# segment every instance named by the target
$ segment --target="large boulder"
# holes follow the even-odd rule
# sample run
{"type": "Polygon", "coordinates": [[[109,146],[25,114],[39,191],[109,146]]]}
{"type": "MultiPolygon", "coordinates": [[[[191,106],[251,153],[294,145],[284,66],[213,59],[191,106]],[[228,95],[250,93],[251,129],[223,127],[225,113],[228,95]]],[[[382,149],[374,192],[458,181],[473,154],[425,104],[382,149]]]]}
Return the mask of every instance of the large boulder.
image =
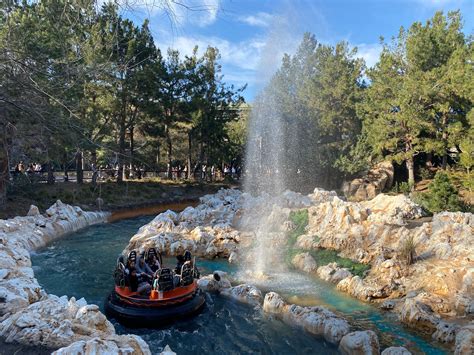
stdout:
{"type": "Polygon", "coordinates": [[[263,298],[262,294],[260,290],[254,286],[245,284],[242,284],[234,287],[226,288],[222,289],[220,293],[221,294],[230,298],[237,301],[255,306],[259,306],[263,303],[263,298]]]}
{"type": "Polygon", "coordinates": [[[339,267],[337,263],[334,262],[329,264],[322,266],[317,269],[317,275],[322,279],[329,282],[337,284],[344,279],[352,276],[352,274],[347,268],[343,268],[339,267]]]}
{"type": "Polygon", "coordinates": [[[391,347],[384,349],[381,354],[382,355],[411,355],[411,352],[409,351],[404,347],[391,347]]]}
{"type": "Polygon", "coordinates": [[[79,340],[89,340],[93,337],[97,337],[106,338],[116,334],[113,326],[99,310],[98,306],[94,305],[87,305],[84,299],[76,301],[74,297],[68,300],[66,296],[60,297],[53,295],[48,295],[43,300],[33,303],[26,308],[14,314],[0,323],[0,336],[4,338],[6,342],[16,342],[34,346],[38,345],[53,348],[61,348],[79,340]]]}
{"type": "Polygon", "coordinates": [[[466,326],[465,326],[458,331],[456,336],[455,343],[455,348],[454,355],[474,354],[474,322],[472,322],[466,326]]]}
{"type": "Polygon", "coordinates": [[[276,292],[270,292],[265,295],[263,308],[266,313],[272,314],[289,324],[299,326],[310,333],[316,335],[324,337],[325,340],[333,344],[338,344],[341,339],[345,334],[349,333],[350,327],[348,322],[327,309],[323,307],[303,307],[292,304],[287,304],[276,292]]]}
{"type": "Polygon", "coordinates": [[[207,292],[220,292],[224,290],[232,287],[231,283],[227,277],[227,273],[220,271],[214,271],[214,273],[209,275],[204,276],[197,280],[198,286],[202,291],[207,292]]]}
{"type": "Polygon", "coordinates": [[[386,161],[378,164],[368,171],[367,175],[362,178],[355,179],[343,185],[343,192],[348,199],[354,201],[360,201],[372,199],[377,195],[385,190],[388,190],[393,185],[394,172],[393,163],[386,161]]]}
{"type": "Polygon", "coordinates": [[[298,269],[307,273],[315,273],[318,267],[316,262],[312,256],[307,252],[306,252],[295,255],[292,260],[292,262],[293,266],[298,269]]]}
{"type": "Polygon", "coordinates": [[[374,332],[370,330],[364,331],[357,331],[347,334],[341,339],[338,350],[343,354],[352,355],[377,355],[380,353],[378,337],[374,332]]]}
{"type": "Polygon", "coordinates": [[[133,355],[152,355],[149,347],[143,339],[135,335],[115,335],[105,339],[97,338],[93,338],[89,340],[83,340],[77,341],[65,347],[63,347],[52,353],[54,355],[70,355],[93,354],[110,354],[133,355]]]}

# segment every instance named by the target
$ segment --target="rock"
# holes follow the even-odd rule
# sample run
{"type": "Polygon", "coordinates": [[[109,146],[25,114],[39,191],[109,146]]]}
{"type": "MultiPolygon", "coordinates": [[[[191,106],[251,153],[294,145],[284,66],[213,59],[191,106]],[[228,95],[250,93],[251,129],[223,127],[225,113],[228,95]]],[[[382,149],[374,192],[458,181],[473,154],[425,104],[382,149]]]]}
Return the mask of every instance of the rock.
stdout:
{"type": "Polygon", "coordinates": [[[383,301],[380,307],[382,309],[387,310],[391,310],[395,308],[396,304],[397,303],[393,300],[387,300],[383,301]]]}
{"type": "Polygon", "coordinates": [[[378,164],[369,170],[366,176],[362,178],[355,179],[350,182],[344,184],[342,188],[345,196],[350,200],[355,201],[361,201],[374,198],[377,195],[391,187],[393,183],[394,172],[393,163],[386,161],[378,164]]]}
{"type": "Polygon", "coordinates": [[[127,355],[125,354],[136,355],[152,355],[148,345],[138,336],[134,335],[116,335],[106,339],[94,338],[86,341],[82,340],[73,343],[66,347],[61,348],[52,353],[54,355],[69,355],[92,354],[120,354],[127,355]]]}
{"type": "Polygon", "coordinates": [[[374,332],[370,330],[364,331],[357,331],[344,335],[341,340],[339,346],[338,350],[343,354],[357,355],[361,355],[380,354],[379,345],[377,336],[374,332]]]}
{"type": "Polygon", "coordinates": [[[327,191],[319,188],[315,188],[312,194],[308,195],[308,197],[312,200],[312,204],[315,205],[333,200],[334,197],[337,197],[337,193],[334,191],[327,191]]]}
{"type": "Polygon", "coordinates": [[[454,341],[456,336],[456,333],[459,327],[455,324],[449,323],[442,321],[441,321],[437,324],[436,331],[432,334],[432,338],[438,341],[446,343],[450,343],[454,341]]]}
{"type": "Polygon", "coordinates": [[[202,291],[209,292],[219,292],[225,289],[232,287],[230,281],[226,278],[227,274],[219,271],[215,271],[214,274],[204,276],[197,280],[198,286],[202,291]]]}
{"type": "Polygon", "coordinates": [[[342,280],[348,277],[352,277],[352,273],[349,270],[345,268],[341,268],[334,262],[318,268],[317,271],[318,276],[324,280],[327,281],[334,283],[338,283],[342,280]]]}
{"type": "Polygon", "coordinates": [[[411,355],[411,352],[409,351],[404,347],[391,347],[384,349],[381,354],[382,355],[411,355]]]}
{"type": "Polygon", "coordinates": [[[172,351],[169,345],[166,345],[162,352],[161,351],[160,355],[176,355],[176,353],[172,351]]]}
{"type": "Polygon", "coordinates": [[[301,253],[294,256],[292,260],[292,263],[294,267],[307,273],[312,273],[316,272],[317,266],[316,262],[312,256],[307,252],[303,253],[301,253]]]}
{"type": "Polygon", "coordinates": [[[300,326],[306,331],[312,334],[324,337],[326,341],[334,344],[338,344],[342,337],[349,332],[350,327],[346,320],[336,315],[324,307],[303,307],[291,304],[287,304],[276,292],[270,292],[265,295],[263,308],[265,312],[272,314],[281,319],[288,324],[300,326]]]}
{"type": "Polygon", "coordinates": [[[362,202],[361,204],[373,213],[385,216],[393,216],[391,217],[399,216],[403,219],[416,219],[425,216],[425,214],[422,207],[413,202],[410,198],[403,194],[393,195],[379,194],[370,200],[362,202]]]}
{"type": "Polygon", "coordinates": [[[53,295],[49,295],[43,299],[30,305],[26,308],[16,313],[0,323],[0,336],[4,337],[6,342],[17,342],[22,344],[35,345],[39,345],[52,348],[61,348],[79,340],[89,340],[89,338],[98,336],[104,339],[116,333],[113,326],[99,310],[96,305],[88,305],[80,307],[72,297],[69,301],[65,296],[59,297],[53,295]]]}
{"type": "Polygon", "coordinates": [[[411,327],[415,328],[419,330],[423,330],[431,333],[437,326],[439,322],[439,318],[435,315],[432,309],[427,305],[419,301],[415,298],[406,298],[401,308],[400,315],[400,320],[407,325],[411,327]]]}
{"type": "Polygon", "coordinates": [[[235,252],[231,252],[229,256],[228,261],[229,263],[233,264],[237,263],[239,258],[238,259],[238,254],[235,252]]]}
{"type": "Polygon", "coordinates": [[[27,216],[36,216],[40,215],[40,212],[37,206],[33,205],[31,205],[27,214],[27,216]]]}
{"type": "Polygon", "coordinates": [[[261,291],[254,286],[245,284],[244,284],[233,287],[227,288],[223,288],[220,293],[224,295],[240,302],[245,303],[256,306],[260,306],[263,302],[263,297],[261,291]]]}
{"type": "Polygon", "coordinates": [[[457,332],[455,340],[455,346],[454,355],[474,354],[474,322],[471,321],[471,323],[463,327],[457,332]]]}

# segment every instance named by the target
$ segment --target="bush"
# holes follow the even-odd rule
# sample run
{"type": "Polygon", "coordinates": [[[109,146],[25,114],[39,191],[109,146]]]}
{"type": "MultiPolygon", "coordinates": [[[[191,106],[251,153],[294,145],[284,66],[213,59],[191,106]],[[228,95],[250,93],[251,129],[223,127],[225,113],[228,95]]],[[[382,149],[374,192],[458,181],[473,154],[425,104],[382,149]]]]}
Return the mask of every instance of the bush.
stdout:
{"type": "Polygon", "coordinates": [[[413,186],[407,182],[401,182],[400,185],[397,181],[393,186],[391,190],[392,193],[397,193],[395,194],[402,193],[406,195],[410,194],[411,191],[413,186]]]}
{"type": "Polygon", "coordinates": [[[419,169],[419,173],[420,177],[424,180],[427,180],[433,178],[433,174],[431,170],[427,168],[421,168],[419,169]]]}
{"type": "Polygon", "coordinates": [[[365,272],[370,269],[370,265],[359,263],[347,258],[341,257],[339,256],[337,251],[333,250],[325,249],[318,249],[309,252],[314,258],[319,266],[326,265],[333,262],[337,263],[339,267],[347,268],[355,275],[359,276],[363,278],[365,276],[365,272]]]}
{"type": "Polygon", "coordinates": [[[438,171],[435,176],[434,180],[430,184],[427,192],[420,194],[419,203],[428,211],[432,213],[443,211],[458,211],[462,210],[462,204],[459,198],[458,192],[452,183],[448,175],[444,172],[438,171]]]}
{"type": "Polygon", "coordinates": [[[288,241],[289,246],[292,247],[295,243],[298,237],[305,233],[305,229],[309,222],[308,211],[307,209],[304,209],[296,211],[291,211],[289,216],[289,220],[296,226],[289,234],[288,241]]]}

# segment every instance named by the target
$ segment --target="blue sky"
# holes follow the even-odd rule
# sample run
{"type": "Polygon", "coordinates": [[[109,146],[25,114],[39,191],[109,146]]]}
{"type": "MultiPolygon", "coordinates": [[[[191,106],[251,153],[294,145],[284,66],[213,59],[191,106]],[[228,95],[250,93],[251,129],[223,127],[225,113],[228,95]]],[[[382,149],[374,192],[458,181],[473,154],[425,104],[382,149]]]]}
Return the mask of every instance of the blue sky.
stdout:
{"type": "Polygon", "coordinates": [[[397,34],[400,26],[408,27],[413,22],[420,21],[424,22],[438,10],[446,11],[460,9],[464,19],[464,33],[474,34],[474,0],[183,0],[174,2],[169,0],[128,0],[130,6],[123,10],[127,16],[133,18],[138,24],[146,18],[150,19],[150,26],[157,45],[163,50],[171,46],[184,54],[189,54],[196,43],[202,51],[209,45],[219,48],[225,82],[239,87],[247,83],[248,87],[244,93],[246,100],[251,102],[258,91],[279,65],[284,52],[292,53],[302,38],[304,32],[314,33],[319,42],[334,44],[343,39],[359,49],[359,55],[365,59],[368,65],[374,65],[380,51],[379,37],[383,36],[388,39],[397,34]],[[170,19],[170,8],[173,14],[170,19]]]}

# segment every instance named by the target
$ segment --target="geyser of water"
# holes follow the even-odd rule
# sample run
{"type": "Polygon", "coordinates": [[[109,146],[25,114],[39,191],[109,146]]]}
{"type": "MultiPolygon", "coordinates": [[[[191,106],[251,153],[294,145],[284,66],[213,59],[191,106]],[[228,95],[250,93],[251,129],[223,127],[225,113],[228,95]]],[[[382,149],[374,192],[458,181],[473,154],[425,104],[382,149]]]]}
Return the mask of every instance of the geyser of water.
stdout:
{"type": "MultiPolygon", "coordinates": [[[[247,259],[251,261],[245,267],[247,272],[251,272],[252,277],[264,278],[284,265],[284,256],[280,255],[282,234],[275,224],[275,218],[270,218],[273,211],[271,200],[282,193],[287,185],[285,178],[286,155],[285,150],[285,135],[282,117],[276,97],[272,95],[271,88],[267,86],[260,93],[253,104],[249,125],[245,163],[244,191],[254,196],[264,196],[268,202],[263,209],[256,211],[243,211],[254,215],[247,215],[247,220],[253,220],[250,232],[254,234],[255,238],[251,254],[247,259]]],[[[285,50],[289,50],[290,35],[291,31],[289,22],[283,17],[276,18],[274,25],[262,54],[259,73],[259,80],[267,85],[280,61],[285,50]]]]}
{"type": "MultiPolygon", "coordinates": [[[[249,125],[249,132],[246,157],[244,191],[259,196],[265,193],[266,198],[270,199],[281,193],[285,186],[284,176],[281,170],[284,158],[283,149],[283,134],[281,117],[272,103],[272,96],[261,95],[253,108],[249,125]]],[[[272,265],[272,256],[275,255],[272,245],[273,230],[274,226],[269,216],[272,207],[266,206],[269,210],[259,211],[258,219],[253,225],[253,232],[255,236],[255,240],[251,258],[253,262],[252,268],[255,275],[262,275],[267,273],[272,265]]]]}
{"type": "MultiPolygon", "coordinates": [[[[288,117],[288,112],[295,112],[299,110],[289,110],[282,101],[285,95],[292,95],[292,86],[286,85],[285,72],[275,74],[283,59],[285,53],[295,52],[297,43],[295,39],[301,37],[305,29],[305,24],[309,19],[313,24],[314,18],[310,18],[296,9],[301,8],[307,9],[309,6],[295,7],[294,0],[285,2],[279,14],[273,17],[266,43],[262,50],[256,83],[261,85],[260,91],[252,105],[252,111],[250,116],[244,169],[245,173],[244,192],[265,198],[265,203],[259,205],[258,211],[244,209],[244,220],[248,222],[245,228],[255,235],[251,253],[245,257],[244,273],[251,272],[253,277],[273,274],[276,279],[284,273],[285,255],[287,251],[286,234],[282,227],[287,214],[282,217],[281,209],[284,205],[279,197],[287,189],[300,190],[310,170],[306,168],[313,159],[305,146],[312,138],[307,127],[295,118],[288,117]],[[275,207],[275,202],[281,206],[275,207]],[[308,154],[301,154],[304,150],[308,154]]],[[[296,78],[307,74],[302,72],[295,74],[296,78]]],[[[316,11],[311,5],[311,11],[316,11]]]]}

